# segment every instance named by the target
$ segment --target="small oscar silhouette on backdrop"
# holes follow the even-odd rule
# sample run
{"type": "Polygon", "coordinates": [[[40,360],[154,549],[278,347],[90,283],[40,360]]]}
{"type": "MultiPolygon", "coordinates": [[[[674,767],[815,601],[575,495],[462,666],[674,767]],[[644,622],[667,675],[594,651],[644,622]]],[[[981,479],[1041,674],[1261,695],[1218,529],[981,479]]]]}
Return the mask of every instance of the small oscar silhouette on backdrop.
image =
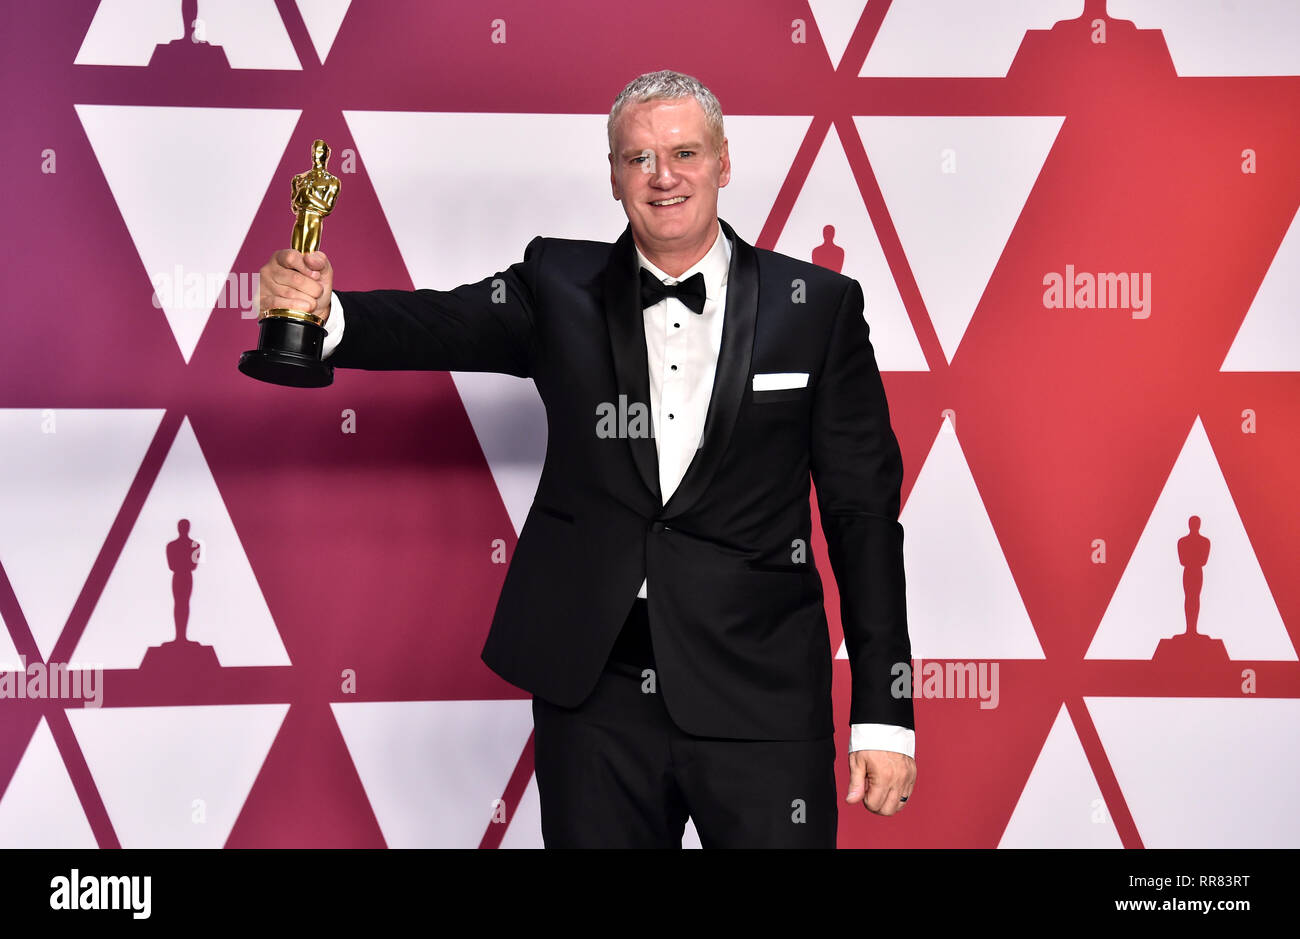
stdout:
{"type": "Polygon", "coordinates": [[[812,250],[811,259],[813,263],[838,273],[842,271],[845,258],[845,250],[834,242],[835,232],[834,226],[828,224],[823,227],[823,243],[817,246],[812,250]]]}
{"type": "Polygon", "coordinates": [[[199,543],[190,538],[190,521],[181,518],[177,523],[178,537],[167,544],[165,552],[167,564],[172,573],[173,612],[176,634],[174,639],[149,648],[144,658],[141,668],[192,671],[219,669],[220,664],[213,648],[186,637],[193,584],[193,574],[197,568],[201,549],[199,543]]]}
{"type": "Polygon", "coordinates": [[[147,67],[182,72],[229,72],[229,61],[222,46],[208,42],[205,22],[198,18],[198,0],[183,0],[181,5],[182,31],[181,37],[168,43],[156,45],[147,67]]]}
{"type": "Polygon", "coordinates": [[[1203,583],[1203,570],[1208,561],[1211,543],[1209,539],[1200,533],[1201,518],[1194,515],[1188,519],[1189,533],[1177,541],[1178,558],[1184,568],[1183,579],[1185,620],[1185,632],[1160,640],[1154,657],[1155,661],[1188,664],[1222,663],[1230,661],[1224,642],[1197,630],[1200,608],[1200,596],[1203,583]]]}

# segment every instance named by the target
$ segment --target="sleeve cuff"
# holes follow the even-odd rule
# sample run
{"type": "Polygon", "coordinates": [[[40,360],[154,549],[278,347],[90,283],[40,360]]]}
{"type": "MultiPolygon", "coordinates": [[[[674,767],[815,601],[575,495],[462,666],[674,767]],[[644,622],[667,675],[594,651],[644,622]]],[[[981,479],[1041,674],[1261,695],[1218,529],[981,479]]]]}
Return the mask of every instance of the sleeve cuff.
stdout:
{"type": "Polygon", "coordinates": [[[322,360],[329,357],[341,341],[345,325],[341,302],[336,293],[332,291],[331,298],[330,313],[324,325],[326,332],[326,337],[323,343],[322,352],[322,360]]]}
{"type": "Polygon", "coordinates": [[[875,723],[851,724],[849,752],[866,749],[895,751],[915,759],[915,734],[914,730],[899,726],[875,723]]]}

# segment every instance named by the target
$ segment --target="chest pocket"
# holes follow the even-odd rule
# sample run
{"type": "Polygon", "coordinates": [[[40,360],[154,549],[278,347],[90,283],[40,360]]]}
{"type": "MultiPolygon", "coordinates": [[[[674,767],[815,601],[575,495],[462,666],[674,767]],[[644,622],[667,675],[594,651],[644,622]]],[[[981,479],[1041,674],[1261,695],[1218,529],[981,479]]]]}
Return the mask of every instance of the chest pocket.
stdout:
{"type": "Polygon", "coordinates": [[[762,390],[751,390],[750,395],[751,402],[757,406],[787,402],[804,402],[808,400],[809,390],[806,386],[798,388],[793,388],[762,390]]]}

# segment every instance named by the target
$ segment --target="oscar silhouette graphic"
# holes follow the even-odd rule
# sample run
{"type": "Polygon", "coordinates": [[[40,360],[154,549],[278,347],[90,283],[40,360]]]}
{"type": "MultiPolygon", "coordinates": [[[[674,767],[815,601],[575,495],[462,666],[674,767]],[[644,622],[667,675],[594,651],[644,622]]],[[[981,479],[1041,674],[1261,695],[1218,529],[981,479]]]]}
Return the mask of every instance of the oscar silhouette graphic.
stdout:
{"type": "Polygon", "coordinates": [[[181,5],[182,27],[182,38],[155,47],[148,67],[192,73],[196,70],[206,72],[229,72],[229,63],[225,52],[220,46],[207,41],[205,24],[198,17],[198,0],[183,0],[181,5]]]}
{"type": "Polygon", "coordinates": [[[1200,533],[1201,518],[1194,515],[1188,519],[1189,533],[1177,541],[1178,558],[1184,568],[1183,577],[1184,605],[1186,627],[1184,632],[1160,641],[1155,654],[1155,661],[1194,664],[1230,661],[1223,642],[1198,631],[1197,626],[1200,609],[1200,596],[1203,583],[1203,570],[1208,561],[1211,543],[1209,539],[1200,533]]]}
{"type": "Polygon", "coordinates": [[[172,572],[173,612],[176,634],[174,639],[149,648],[140,667],[147,670],[153,668],[190,671],[220,669],[220,664],[213,648],[189,639],[186,635],[189,618],[194,572],[198,566],[201,548],[198,542],[190,538],[190,523],[188,519],[180,519],[177,524],[178,537],[166,545],[165,553],[168,567],[172,572]]]}
{"type": "Polygon", "coordinates": [[[823,231],[824,242],[813,249],[811,256],[812,262],[838,273],[842,271],[845,255],[845,249],[834,243],[835,229],[833,225],[825,225],[823,231]]]}

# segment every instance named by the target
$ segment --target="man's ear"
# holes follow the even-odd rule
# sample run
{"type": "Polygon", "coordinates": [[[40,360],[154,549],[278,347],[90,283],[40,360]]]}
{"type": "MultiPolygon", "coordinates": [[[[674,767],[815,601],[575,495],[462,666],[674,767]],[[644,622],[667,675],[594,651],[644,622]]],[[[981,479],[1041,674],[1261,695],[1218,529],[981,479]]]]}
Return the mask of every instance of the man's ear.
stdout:
{"type": "Polygon", "coordinates": [[[613,198],[617,201],[621,201],[621,197],[614,166],[614,158],[612,152],[608,157],[610,165],[610,181],[613,198]]]}
{"type": "Polygon", "coordinates": [[[720,188],[726,186],[730,180],[731,172],[731,168],[728,145],[728,140],[724,137],[720,153],[721,170],[718,184],[720,188]]]}

